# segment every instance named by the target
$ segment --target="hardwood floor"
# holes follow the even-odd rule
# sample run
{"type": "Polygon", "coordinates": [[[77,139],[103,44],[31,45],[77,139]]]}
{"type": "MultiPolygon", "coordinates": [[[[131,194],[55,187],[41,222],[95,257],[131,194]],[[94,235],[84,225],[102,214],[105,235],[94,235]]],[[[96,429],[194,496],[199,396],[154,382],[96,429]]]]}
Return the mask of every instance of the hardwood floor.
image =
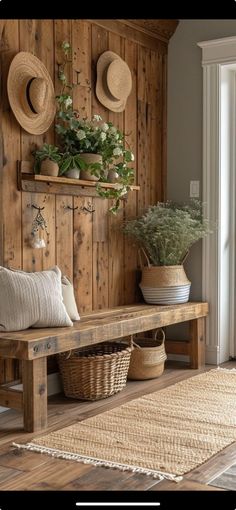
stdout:
{"type": "MultiPolygon", "coordinates": [[[[0,415],[0,491],[33,490],[94,491],[102,490],[135,491],[216,491],[221,489],[207,485],[211,480],[231,466],[236,463],[236,444],[230,445],[203,465],[184,476],[184,480],[180,483],[170,482],[166,480],[160,482],[144,475],[118,471],[101,467],[97,468],[92,466],[50,457],[46,455],[17,449],[12,446],[12,442],[26,442],[41,434],[25,433],[22,428],[23,422],[21,414],[16,411],[10,410],[0,415]]],[[[176,362],[169,362],[166,366],[164,373],[159,379],[148,381],[129,381],[126,388],[120,393],[112,397],[96,402],[82,402],[66,399],[60,395],[49,398],[49,425],[47,431],[55,430],[115,407],[144,394],[164,388],[179,381],[215,367],[207,366],[200,370],[189,369],[187,364],[176,362]]],[[[223,365],[227,368],[232,368],[236,366],[236,362],[228,362],[223,365]]]]}
{"type": "Polygon", "coordinates": [[[228,469],[222,473],[222,474],[215,478],[211,481],[211,485],[215,487],[224,488],[231,491],[235,491],[236,489],[236,464],[234,464],[228,469]]]}

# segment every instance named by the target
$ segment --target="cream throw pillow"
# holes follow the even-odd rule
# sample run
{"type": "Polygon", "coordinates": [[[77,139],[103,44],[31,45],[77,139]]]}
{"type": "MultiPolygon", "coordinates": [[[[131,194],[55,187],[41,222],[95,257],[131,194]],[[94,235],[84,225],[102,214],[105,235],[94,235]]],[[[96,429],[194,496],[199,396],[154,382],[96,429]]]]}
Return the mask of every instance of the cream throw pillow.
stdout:
{"type": "Polygon", "coordinates": [[[12,331],[23,330],[31,327],[35,328],[48,327],[55,327],[74,326],[66,310],[62,296],[61,273],[60,269],[56,266],[50,270],[29,273],[22,271],[8,269],[0,266],[0,331],[12,331]]]}
{"type": "Polygon", "coordinates": [[[75,299],[73,285],[67,277],[63,275],[61,280],[62,286],[62,290],[63,302],[66,308],[68,314],[72,321],[80,320],[80,315],[79,315],[75,299]]]}

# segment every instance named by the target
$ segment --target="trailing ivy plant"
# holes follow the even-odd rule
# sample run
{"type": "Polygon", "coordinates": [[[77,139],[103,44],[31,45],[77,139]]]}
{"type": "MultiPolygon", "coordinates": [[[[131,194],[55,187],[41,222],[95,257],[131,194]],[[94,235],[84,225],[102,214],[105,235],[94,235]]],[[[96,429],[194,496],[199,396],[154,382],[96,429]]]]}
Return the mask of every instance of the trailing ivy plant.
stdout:
{"type": "Polygon", "coordinates": [[[103,198],[114,199],[115,203],[109,210],[111,213],[116,214],[120,206],[120,200],[124,198],[128,192],[132,189],[131,187],[134,181],[134,174],[133,169],[129,168],[128,166],[124,167],[121,163],[114,166],[116,173],[117,171],[118,177],[117,182],[115,183],[113,188],[108,190],[104,190],[98,182],[97,187],[96,185],[97,193],[103,198]]]}

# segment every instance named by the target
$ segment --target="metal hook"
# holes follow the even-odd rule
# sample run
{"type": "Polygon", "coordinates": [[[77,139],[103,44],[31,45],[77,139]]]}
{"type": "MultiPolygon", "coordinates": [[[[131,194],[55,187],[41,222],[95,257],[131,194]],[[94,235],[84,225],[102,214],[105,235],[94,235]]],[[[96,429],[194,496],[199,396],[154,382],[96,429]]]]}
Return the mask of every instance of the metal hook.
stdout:
{"type": "Polygon", "coordinates": [[[79,208],[78,206],[74,207],[72,207],[68,205],[63,205],[64,209],[66,209],[74,211],[78,209],[83,212],[88,213],[94,213],[95,211],[95,210],[92,205],[93,204],[89,202],[87,208],[86,206],[82,206],[79,208]]]}
{"type": "Polygon", "coordinates": [[[45,207],[41,207],[34,204],[27,204],[27,207],[30,207],[35,209],[39,211],[40,212],[45,209],[45,207]]]}
{"type": "Polygon", "coordinates": [[[95,207],[94,209],[91,202],[88,202],[88,207],[84,206],[82,207],[81,205],[80,210],[86,213],[94,213],[95,211],[95,207]]]}
{"type": "Polygon", "coordinates": [[[79,206],[73,207],[72,207],[68,205],[64,205],[64,209],[68,209],[73,211],[79,208],[77,207],[79,206]]]}

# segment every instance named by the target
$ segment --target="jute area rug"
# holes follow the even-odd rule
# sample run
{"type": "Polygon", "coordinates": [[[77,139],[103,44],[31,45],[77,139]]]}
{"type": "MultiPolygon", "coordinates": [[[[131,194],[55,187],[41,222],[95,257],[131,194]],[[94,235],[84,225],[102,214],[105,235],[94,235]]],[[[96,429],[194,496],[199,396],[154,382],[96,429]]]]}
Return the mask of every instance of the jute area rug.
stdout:
{"type": "Polygon", "coordinates": [[[214,369],[210,371],[180,382],[160,391],[155,392],[134,400],[119,407],[73,425],[40,437],[25,445],[16,445],[18,447],[76,461],[148,474],[161,480],[165,478],[177,481],[182,480],[182,475],[192,470],[236,440],[236,370],[214,369]]]}

